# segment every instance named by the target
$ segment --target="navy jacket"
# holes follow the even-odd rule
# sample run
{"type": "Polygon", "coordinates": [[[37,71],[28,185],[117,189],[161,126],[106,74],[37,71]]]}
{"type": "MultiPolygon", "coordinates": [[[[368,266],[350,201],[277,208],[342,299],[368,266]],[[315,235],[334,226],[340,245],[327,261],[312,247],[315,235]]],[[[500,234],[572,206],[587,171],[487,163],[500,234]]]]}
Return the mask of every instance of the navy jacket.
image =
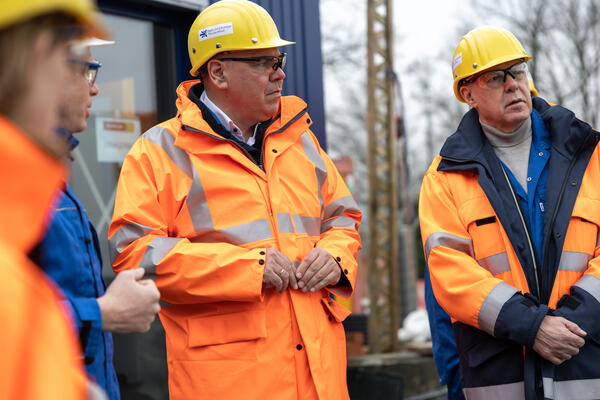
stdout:
{"type": "MultiPolygon", "coordinates": [[[[460,321],[453,324],[459,353],[463,386],[499,389],[497,385],[524,380],[524,395],[526,399],[543,399],[600,398],[600,324],[595,316],[600,315],[600,286],[592,279],[586,290],[576,285],[559,303],[555,311],[546,307],[557,275],[567,229],[583,177],[598,140],[598,135],[586,124],[576,118],[570,111],[558,106],[551,107],[542,99],[534,98],[533,103],[551,137],[552,147],[549,163],[541,255],[542,265],[535,269],[533,255],[526,244],[529,233],[519,219],[519,211],[511,197],[511,190],[503,174],[501,164],[482,132],[476,110],[469,111],[464,117],[456,133],[447,140],[440,153],[442,158],[438,171],[471,171],[477,174],[479,184],[492,206],[516,253],[528,283],[531,293],[524,296],[515,295],[503,305],[498,315],[494,337],[460,321]],[[587,332],[586,343],[580,350],[580,354],[556,367],[542,358],[530,348],[542,318],[545,313],[562,316],[576,323],[587,332]],[[515,313],[516,308],[522,310],[522,314],[515,313]],[[526,318],[531,314],[537,321],[526,318]]],[[[513,394],[506,392],[504,398],[515,398],[513,394]]]]}

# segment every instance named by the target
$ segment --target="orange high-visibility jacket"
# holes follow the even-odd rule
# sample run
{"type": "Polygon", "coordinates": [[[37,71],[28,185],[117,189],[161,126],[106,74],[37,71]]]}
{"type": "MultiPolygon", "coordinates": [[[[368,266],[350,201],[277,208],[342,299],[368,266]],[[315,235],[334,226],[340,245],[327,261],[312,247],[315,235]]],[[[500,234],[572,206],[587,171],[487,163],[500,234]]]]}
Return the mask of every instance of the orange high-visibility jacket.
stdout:
{"type": "Polygon", "coordinates": [[[60,163],[45,153],[14,125],[0,114],[0,182],[2,186],[0,195],[0,399],[37,400],[41,399],[64,400],[86,399],[86,381],[77,340],[66,311],[61,304],[59,297],[43,272],[27,259],[27,254],[41,236],[49,204],[58,191],[65,172],[60,163]]]}
{"type": "MultiPolygon", "coordinates": [[[[354,285],[357,269],[355,257],[360,245],[358,230],[361,214],[341,177],[309,129],[311,121],[303,101],[295,97],[282,97],[279,115],[266,130],[262,153],[264,170],[252,161],[241,148],[215,133],[203,118],[198,106],[188,98],[188,90],[199,81],[187,81],[178,88],[178,116],[150,129],[134,145],[125,159],[118,185],[114,214],[109,233],[111,246],[118,254],[113,264],[114,271],[143,267],[155,273],[162,300],[171,305],[161,308],[160,317],[166,329],[170,395],[172,400],[187,399],[347,399],[345,339],[341,322],[349,313],[329,297],[329,290],[305,293],[289,289],[281,294],[263,287],[262,279],[266,248],[276,247],[297,265],[312,248],[317,246],[326,250],[336,259],[350,284],[354,285]]],[[[353,287],[339,287],[337,293],[349,297],[353,287]]]]}
{"type": "Polygon", "coordinates": [[[537,385],[541,384],[546,398],[580,398],[576,393],[585,393],[590,398],[600,398],[600,370],[598,362],[600,355],[600,215],[600,152],[597,133],[567,110],[536,98],[534,105],[551,137],[552,145],[546,192],[544,232],[544,249],[534,249],[515,195],[491,146],[483,135],[476,110],[471,110],[465,115],[456,133],[450,137],[425,174],[422,185],[419,206],[420,224],[426,258],[436,299],[452,318],[460,359],[462,384],[468,399],[511,399],[533,398],[537,385]],[[572,359],[556,367],[531,350],[539,327],[545,315],[561,316],[578,324],[587,334],[586,343],[572,359]],[[538,383],[534,379],[536,364],[542,366],[542,378],[538,383]],[[543,252],[543,265],[536,262],[535,251],[543,252]]]}

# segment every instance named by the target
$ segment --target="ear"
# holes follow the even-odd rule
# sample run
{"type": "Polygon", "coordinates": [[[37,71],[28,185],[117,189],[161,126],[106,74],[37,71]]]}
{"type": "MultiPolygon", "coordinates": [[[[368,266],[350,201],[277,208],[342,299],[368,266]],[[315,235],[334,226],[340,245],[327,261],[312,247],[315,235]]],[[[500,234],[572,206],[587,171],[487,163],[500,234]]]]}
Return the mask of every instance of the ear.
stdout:
{"type": "Polygon", "coordinates": [[[459,90],[461,96],[470,107],[475,107],[476,103],[476,102],[473,95],[472,88],[468,86],[461,86],[459,90]]]}
{"type": "Polygon", "coordinates": [[[224,62],[214,59],[213,59],[208,62],[207,67],[207,79],[215,86],[220,89],[224,89],[228,88],[227,72],[225,66],[224,62]]]}

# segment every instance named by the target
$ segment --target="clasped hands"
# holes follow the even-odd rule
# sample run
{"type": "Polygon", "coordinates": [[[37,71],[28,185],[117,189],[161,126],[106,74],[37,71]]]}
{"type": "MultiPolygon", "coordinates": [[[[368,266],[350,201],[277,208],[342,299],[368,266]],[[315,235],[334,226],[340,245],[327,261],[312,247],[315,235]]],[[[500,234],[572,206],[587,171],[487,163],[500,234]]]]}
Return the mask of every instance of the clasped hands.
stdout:
{"type": "Polygon", "coordinates": [[[266,251],[266,259],[263,277],[263,282],[266,288],[273,288],[281,293],[289,286],[295,290],[301,289],[304,293],[308,291],[315,292],[328,285],[332,285],[337,283],[341,276],[341,269],[339,265],[327,251],[315,246],[306,256],[301,262],[297,269],[295,268],[293,262],[286,256],[278,250],[274,248],[268,248],[266,251]]]}

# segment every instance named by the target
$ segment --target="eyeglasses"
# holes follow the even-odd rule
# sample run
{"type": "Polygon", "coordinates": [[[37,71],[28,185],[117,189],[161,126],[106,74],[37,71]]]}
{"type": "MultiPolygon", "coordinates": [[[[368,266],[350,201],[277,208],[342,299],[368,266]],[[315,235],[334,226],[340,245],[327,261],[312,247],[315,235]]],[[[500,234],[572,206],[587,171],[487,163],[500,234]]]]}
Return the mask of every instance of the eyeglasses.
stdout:
{"type": "Polygon", "coordinates": [[[528,80],[527,76],[528,70],[526,62],[521,62],[514,65],[509,68],[501,70],[494,70],[486,72],[472,78],[463,80],[466,85],[475,82],[477,82],[480,87],[490,89],[496,89],[502,87],[508,74],[517,82],[527,82],[528,80]]]}
{"type": "Polygon", "coordinates": [[[73,58],[69,58],[67,61],[81,67],[81,72],[91,87],[93,86],[97,77],[98,71],[102,64],[99,62],[90,62],[73,58]]]}
{"type": "Polygon", "coordinates": [[[232,57],[216,58],[217,60],[226,61],[254,62],[259,63],[257,64],[265,68],[271,68],[275,71],[280,68],[283,69],[286,64],[286,53],[282,53],[278,56],[271,56],[249,57],[232,57]]]}

